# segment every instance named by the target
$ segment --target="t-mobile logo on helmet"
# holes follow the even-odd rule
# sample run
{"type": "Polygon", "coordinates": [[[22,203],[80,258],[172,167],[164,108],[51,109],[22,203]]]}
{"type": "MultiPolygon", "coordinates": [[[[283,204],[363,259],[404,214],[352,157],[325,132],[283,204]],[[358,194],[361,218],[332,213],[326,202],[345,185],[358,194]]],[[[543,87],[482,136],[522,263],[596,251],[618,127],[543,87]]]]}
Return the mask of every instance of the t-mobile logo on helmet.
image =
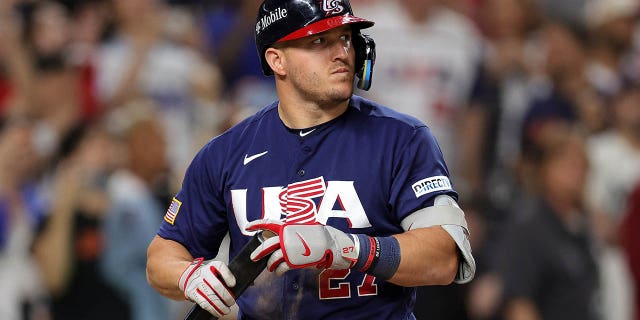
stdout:
{"type": "Polygon", "coordinates": [[[256,24],[256,34],[258,34],[263,30],[273,23],[279,20],[287,17],[287,9],[282,8],[278,7],[278,8],[272,11],[268,14],[263,16],[256,24]]]}
{"type": "Polygon", "coordinates": [[[344,7],[343,0],[323,0],[323,10],[328,14],[326,15],[331,15],[338,14],[343,12],[345,8],[344,7]]]}

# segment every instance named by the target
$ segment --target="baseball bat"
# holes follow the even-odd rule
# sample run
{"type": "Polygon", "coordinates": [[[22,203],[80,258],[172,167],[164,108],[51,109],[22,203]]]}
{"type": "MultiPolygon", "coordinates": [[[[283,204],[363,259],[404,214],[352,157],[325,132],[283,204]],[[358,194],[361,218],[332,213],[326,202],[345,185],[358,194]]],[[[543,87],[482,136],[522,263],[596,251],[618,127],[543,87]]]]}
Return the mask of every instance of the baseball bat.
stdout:
{"type": "MultiPolygon", "coordinates": [[[[274,235],[271,231],[264,231],[256,234],[250,240],[230,262],[228,266],[231,271],[234,275],[236,279],[236,285],[230,289],[236,299],[246,290],[265,268],[267,263],[266,257],[255,262],[250,259],[250,254],[266,239],[274,235]]],[[[213,320],[218,319],[202,308],[199,305],[195,304],[186,316],[184,320],[213,320]]]]}

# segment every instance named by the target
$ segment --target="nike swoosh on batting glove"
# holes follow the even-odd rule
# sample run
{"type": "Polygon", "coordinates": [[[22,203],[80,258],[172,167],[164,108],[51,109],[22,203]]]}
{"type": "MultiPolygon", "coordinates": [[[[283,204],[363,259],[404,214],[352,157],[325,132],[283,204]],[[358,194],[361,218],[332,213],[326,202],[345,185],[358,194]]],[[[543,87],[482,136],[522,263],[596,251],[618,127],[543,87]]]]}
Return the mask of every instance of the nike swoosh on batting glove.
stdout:
{"type": "Polygon", "coordinates": [[[250,231],[259,230],[271,230],[278,236],[270,238],[252,253],[251,258],[256,261],[271,253],[267,265],[270,271],[275,271],[279,275],[292,268],[316,267],[322,269],[347,269],[352,267],[358,259],[359,248],[358,243],[352,236],[332,227],[319,224],[287,224],[272,220],[257,220],[249,224],[246,229],[250,231]]]}

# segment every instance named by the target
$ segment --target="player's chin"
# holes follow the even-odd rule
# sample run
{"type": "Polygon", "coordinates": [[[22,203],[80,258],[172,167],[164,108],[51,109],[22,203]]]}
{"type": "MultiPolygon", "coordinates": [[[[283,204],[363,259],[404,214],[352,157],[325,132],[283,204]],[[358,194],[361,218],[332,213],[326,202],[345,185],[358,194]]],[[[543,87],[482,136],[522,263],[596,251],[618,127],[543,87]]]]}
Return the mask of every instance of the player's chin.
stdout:
{"type": "Polygon", "coordinates": [[[354,85],[353,81],[353,77],[347,77],[340,77],[336,79],[333,82],[331,86],[335,91],[339,91],[344,92],[348,95],[350,96],[353,91],[353,87],[354,85]]]}
{"type": "Polygon", "coordinates": [[[352,94],[353,94],[353,85],[351,84],[342,84],[338,85],[332,86],[331,90],[329,90],[330,100],[337,101],[344,101],[350,99],[352,94]]]}

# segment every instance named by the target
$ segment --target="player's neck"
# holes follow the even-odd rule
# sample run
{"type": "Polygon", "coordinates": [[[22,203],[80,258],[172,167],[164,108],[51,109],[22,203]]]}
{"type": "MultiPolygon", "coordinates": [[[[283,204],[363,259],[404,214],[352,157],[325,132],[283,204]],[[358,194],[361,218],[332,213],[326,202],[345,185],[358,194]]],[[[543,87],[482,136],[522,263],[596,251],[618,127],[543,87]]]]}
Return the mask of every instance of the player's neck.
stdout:
{"type": "Polygon", "coordinates": [[[321,105],[316,103],[295,101],[290,101],[280,100],[278,107],[278,111],[280,118],[286,126],[292,129],[303,129],[312,127],[332,120],[344,113],[348,106],[349,100],[331,105],[321,105]]]}

